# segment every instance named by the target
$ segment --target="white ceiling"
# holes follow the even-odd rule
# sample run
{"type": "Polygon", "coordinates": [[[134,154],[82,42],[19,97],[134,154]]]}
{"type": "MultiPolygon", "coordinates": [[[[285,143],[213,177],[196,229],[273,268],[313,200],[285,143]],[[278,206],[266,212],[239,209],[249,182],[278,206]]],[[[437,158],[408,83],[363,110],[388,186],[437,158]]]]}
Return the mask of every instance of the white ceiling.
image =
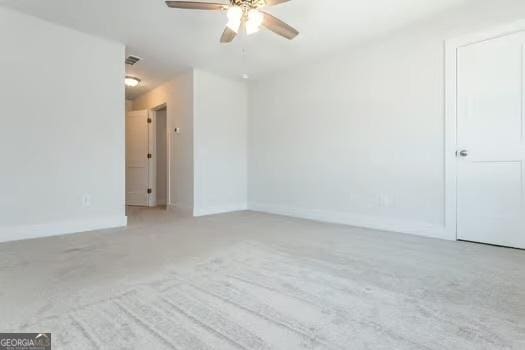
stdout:
{"type": "MultiPolygon", "coordinates": [[[[136,55],[145,59],[128,71],[144,80],[141,88],[127,89],[128,98],[132,98],[172,78],[176,73],[189,67],[194,67],[238,78],[245,72],[253,79],[298,63],[311,61],[317,58],[432,15],[475,0],[295,0],[267,9],[273,14],[298,29],[301,33],[295,40],[289,41],[264,30],[249,37],[242,35],[231,44],[220,44],[219,39],[226,21],[225,14],[216,12],[169,9],[162,0],[0,0],[0,4],[30,14],[85,32],[124,43],[127,47],[127,53],[136,55]]],[[[228,0],[216,0],[225,4],[228,0]]]]}

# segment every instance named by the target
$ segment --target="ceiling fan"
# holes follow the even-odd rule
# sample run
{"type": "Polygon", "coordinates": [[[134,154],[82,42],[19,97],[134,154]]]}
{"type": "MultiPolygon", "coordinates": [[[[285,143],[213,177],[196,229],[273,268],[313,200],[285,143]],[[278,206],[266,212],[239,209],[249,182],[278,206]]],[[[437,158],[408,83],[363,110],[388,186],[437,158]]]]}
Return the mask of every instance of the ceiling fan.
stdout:
{"type": "Polygon", "coordinates": [[[228,19],[226,27],[220,39],[221,43],[227,43],[232,42],[240,30],[243,25],[248,36],[258,31],[262,26],[290,40],[294,39],[299,33],[298,31],[284,22],[268,13],[260,10],[260,8],[276,5],[290,1],[291,0],[229,0],[229,4],[204,2],[184,1],[166,1],[167,6],[171,8],[204,10],[219,11],[226,11],[228,19]]]}

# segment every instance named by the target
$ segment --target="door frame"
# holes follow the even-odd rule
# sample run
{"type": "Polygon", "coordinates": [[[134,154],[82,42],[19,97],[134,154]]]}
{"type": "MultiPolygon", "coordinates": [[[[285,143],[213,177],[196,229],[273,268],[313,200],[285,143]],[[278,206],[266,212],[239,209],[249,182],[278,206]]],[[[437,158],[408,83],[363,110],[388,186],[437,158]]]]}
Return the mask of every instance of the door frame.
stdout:
{"type": "Polygon", "coordinates": [[[486,30],[458,37],[445,41],[445,230],[448,236],[452,239],[458,240],[457,225],[457,162],[456,151],[458,150],[457,139],[457,65],[457,55],[458,49],[466,46],[508,35],[525,30],[525,20],[520,20],[509,24],[503,25],[486,30]]]}
{"type": "Polygon", "coordinates": [[[149,180],[149,186],[152,190],[152,193],[149,197],[149,206],[153,207],[157,206],[157,188],[156,184],[157,162],[157,154],[156,150],[157,142],[156,132],[157,124],[157,112],[161,110],[166,109],[166,163],[166,197],[167,207],[169,207],[171,200],[170,180],[171,176],[171,150],[170,127],[168,115],[168,108],[167,103],[164,103],[155,107],[150,110],[150,117],[152,121],[149,128],[149,151],[152,155],[149,164],[149,171],[150,175],[149,180]]]}

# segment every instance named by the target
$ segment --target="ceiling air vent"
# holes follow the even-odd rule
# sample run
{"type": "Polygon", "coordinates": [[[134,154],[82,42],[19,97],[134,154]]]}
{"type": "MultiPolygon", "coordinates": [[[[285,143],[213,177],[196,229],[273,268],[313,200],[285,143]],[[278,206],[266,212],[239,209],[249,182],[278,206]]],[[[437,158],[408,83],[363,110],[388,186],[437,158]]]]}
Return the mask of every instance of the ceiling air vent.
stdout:
{"type": "Polygon", "coordinates": [[[128,65],[134,65],[141,60],[142,60],[142,58],[135,56],[131,55],[126,58],[125,63],[128,65]]]}

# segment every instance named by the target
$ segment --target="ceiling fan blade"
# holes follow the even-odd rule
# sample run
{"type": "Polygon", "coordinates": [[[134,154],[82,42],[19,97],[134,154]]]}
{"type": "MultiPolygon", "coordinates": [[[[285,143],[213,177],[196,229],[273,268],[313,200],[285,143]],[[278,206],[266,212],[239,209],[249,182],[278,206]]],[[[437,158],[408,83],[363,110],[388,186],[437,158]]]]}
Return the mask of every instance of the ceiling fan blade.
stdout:
{"type": "Polygon", "coordinates": [[[291,1],[289,0],[266,0],[265,3],[266,1],[266,6],[272,6],[287,2],[291,1]]]}
{"type": "Polygon", "coordinates": [[[229,5],[218,3],[201,2],[185,1],[166,1],[166,5],[171,8],[187,9],[208,10],[221,10],[227,7],[229,5]]]}
{"type": "Polygon", "coordinates": [[[264,19],[262,25],[273,32],[290,40],[294,39],[299,33],[298,31],[284,22],[268,13],[260,11],[264,14],[264,19]]]}
{"type": "Polygon", "coordinates": [[[235,37],[236,37],[237,33],[229,28],[230,27],[226,27],[220,39],[220,42],[223,43],[228,43],[232,42],[235,37]]]}

